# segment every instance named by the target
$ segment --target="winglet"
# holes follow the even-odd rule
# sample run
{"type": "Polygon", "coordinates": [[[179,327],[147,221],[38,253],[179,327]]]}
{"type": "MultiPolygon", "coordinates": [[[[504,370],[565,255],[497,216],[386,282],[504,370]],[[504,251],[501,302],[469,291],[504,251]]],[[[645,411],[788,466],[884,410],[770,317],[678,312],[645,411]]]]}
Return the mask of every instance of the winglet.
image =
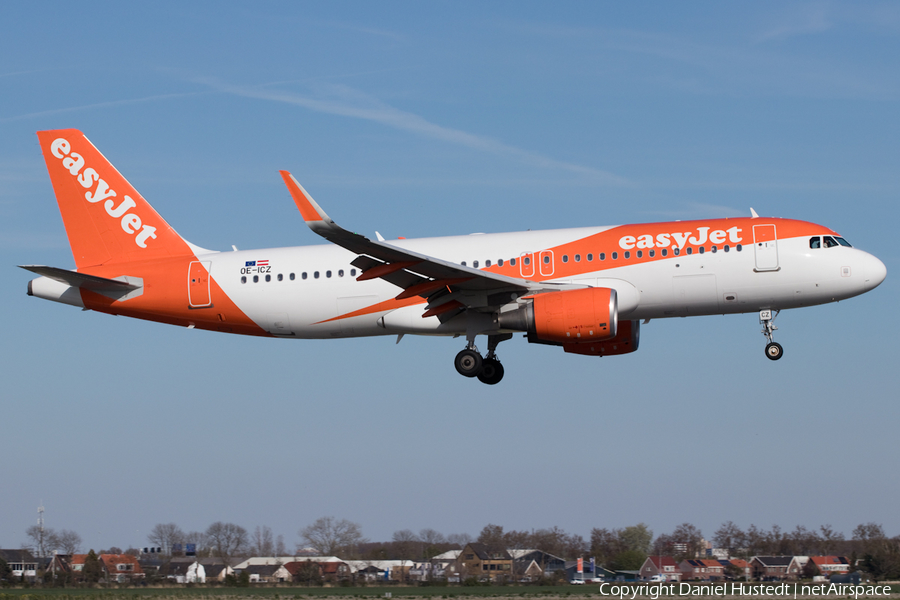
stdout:
{"type": "Polygon", "coordinates": [[[329,224],[333,224],[334,222],[288,171],[282,170],[280,172],[288,188],[290,193],[304,220],[309,225],[317,221],[323,221],[329,224]]]}
{"type": "Polygon", "coordinates": [[[759,216],[755,210],[751,207],[750,210],[751,214],[751,218],[759,218],[759,216]]]}

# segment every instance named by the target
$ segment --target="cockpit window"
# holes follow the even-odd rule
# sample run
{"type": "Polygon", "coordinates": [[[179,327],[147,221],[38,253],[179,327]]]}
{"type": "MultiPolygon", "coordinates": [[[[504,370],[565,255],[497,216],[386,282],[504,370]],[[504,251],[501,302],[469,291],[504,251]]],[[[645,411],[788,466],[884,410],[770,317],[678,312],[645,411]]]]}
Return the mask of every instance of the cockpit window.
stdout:
{"type": "Polygon", "coordinates": [[[816,249],[821,248],[821,239],[818,235],[809,239],[809,247],[812,249],[816,249]]]}
{"type": "Polygon", "coordinates": [[[841,245],[847,247],[853,247],[844,238],[840,237],[835,237],[836,241],[841,245]]]}
{"type": "Polygon", "coordinates": [[[835,247],[839,245],[838,243],[833,237],[829,236],[824,236],[823,239],[824,243],[824,247],[828,248],[835,247]]]}

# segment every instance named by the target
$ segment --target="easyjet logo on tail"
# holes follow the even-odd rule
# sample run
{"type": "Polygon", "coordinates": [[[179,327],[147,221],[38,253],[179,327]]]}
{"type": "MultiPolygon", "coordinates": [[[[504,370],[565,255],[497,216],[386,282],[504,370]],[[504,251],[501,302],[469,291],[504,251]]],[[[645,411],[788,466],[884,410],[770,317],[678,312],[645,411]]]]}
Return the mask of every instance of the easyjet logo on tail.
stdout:
{"type": "Polygon", "coordinates": [[[127,194],[118,205],[114,199],[117,195],[92,167],[85,168],[85,159],[79,154],[72,151],[70,142],[63,138],[57,138],[52,142],[50,149],[53,156],[61,160],[62,166],[74,176],[82,187],[88,190],[85,194],[85,200],[93,205],[102,201],[105,211],[111,218],[120,219],[120,226],[125,233],[135,236],[133,241],[141,248],[146,248],[147,239],[156,239],[156,227],[151,226],[143,223],[139,215],[128,211],[136,207],[136,202],[127,194]]]}
{"type": "Polygon", "coordinates": [[[736,244],[742,241],[740,234],[742,229],[735,226],[725,230],[717,230],[709,231],[713,228],[706,226],[702,226],[693,231],[682,232],[662,233],[655,236],[648,234],[636,236],[628,235],[619,238],[619,247],[625,250],[636,248],[640,249],[677,247],[683,249],[686,243],[694,245],[704,245],[708,241],[714,244],[723,244],[727,240],[731,243],[736,244]]]}

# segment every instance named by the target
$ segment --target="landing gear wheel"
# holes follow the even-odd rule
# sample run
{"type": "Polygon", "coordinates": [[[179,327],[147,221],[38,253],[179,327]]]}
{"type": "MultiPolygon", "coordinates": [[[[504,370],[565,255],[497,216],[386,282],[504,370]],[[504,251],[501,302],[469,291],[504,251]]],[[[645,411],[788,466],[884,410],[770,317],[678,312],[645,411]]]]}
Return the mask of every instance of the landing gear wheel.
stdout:
{"type": "Polygon", "coordinates": [[[478,379],[483,383],[490,385],[498,384],[504,376],[504,369],[501,363],[494,358],[487,357],[483,361],[482,371],[477,375],[478,379]]]}
{"type": "Polygon", "coordinates": [[[772,342],[767,345],[765,349],[765,353],[767,357],[771,360],[776,360],[780,359],[783,355],[783,349],[781,345],[775,342],[772,342]]]}
{"type": "Polygon", "coordinates": [[[468,377],[475,377],[481,372],[483,363],[482,356],[476,351],[468,349],[464,349],[458,353],[455,359],[455,367],[459,374],[468,377]]]}

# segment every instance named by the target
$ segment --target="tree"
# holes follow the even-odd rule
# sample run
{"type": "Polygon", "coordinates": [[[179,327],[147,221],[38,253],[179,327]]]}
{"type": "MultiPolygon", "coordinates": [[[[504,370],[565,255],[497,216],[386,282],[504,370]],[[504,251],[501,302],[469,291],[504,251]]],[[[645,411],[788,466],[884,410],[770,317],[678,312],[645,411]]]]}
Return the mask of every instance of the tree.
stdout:
{"type": "Polygon", "coordinates": [[[650,549],[653,538],[653,532],[643,523],[639,523],[638,525],[626,527],[618,532],[618,537],[622,545],[628,550],[639,552],[646,556],[650,549]]]}
{"type": "Polygon", "coordinates": [[[12,570],[4,559],[0,556],[0,585],[6,586],[11,584],[13,576],[12,570]]]}
{"type": "Polygon", "coordinates": [[[700,529],[689,523],[683,523],[675,528],[671,535],[672,542],[674,543],[676,562],[688,558],[692,559],[698,556],[702,549],[702,545],[703,537],[700,529]]]}
{"type": "Polygon", "coordinates": [[[743,549],[746,544],[746,534],[736,524],[729,520],[721,525],[715,532],[713,536],[713,543],[715,547],[727,550],[730,555],[735,555],[739,549],[743,549]]]}
{"type": "Polygon", "coordinates": [[[148,541],[152,546],[162,548],[162,553],[166,556],[171,556],[174,544],[183,544],[185,535],[179,526],[174,523],[168,523],[166,524],[158,524],[153,527],[147,537],[148,541]]]}
{"type": "Polygon", "coordinates": [[[321,555],[334,556],[339,554],[352,555],[356,553],[357,546],[366,541],[362,535],[360,525],[345,519],[338,520],[333,517],[321,517],[312,524],[300,530],[299,534],[306,544],[312,547],[321,555]]]}
{"type": "Polygon", "coordinates": [[[58,548],[63,550],[64,554],[72,555],[78,552],[82,543],[82,537],[76,532],[71,530],[63,529],[58,536],[58,548]]]}
{"type": "Polygon", "coordinates": [[[266,526],[261,527],[257,525],[251,540],[251,553],[256,556],[263,557],[274,556],[282,554],[276,554],[275,544],[273,538],[272,530],[266,526]]]}
{"type": "Polygon", "coordinates": [[[613,558],[621,552],[625,550],[619,537],[618,530],[614,530],[594,528],[591,532],[591,553],[601,565],[611,566],[613,558]]]}
{"type": "Polygon", "coordinates": [[[459,549],[463,549],[467,544],[473,541],[471,535],[464,533],[459,533],[455,534],[449,534],[447,537],[447,542],[454,545],[458,546],[459,549]]]}
{"type": "Polygon", "coordinates": [[[392,539],[394,551],[398,558],[408,560],[414,560],[421,557],[422,543],[416,534],[409,529],[405,529],[394,532],[392,539]]]}
{"type": "Polygon", "coordinates": [[[23,546],[29,549],[38,557],[46,557],[51,555],[59,546],[59,539],[57,533],[51,528],[44,528],[38,525],[32,525],[26,530],[26,534],[29,539],[23,546]]]}
{"type": "Polygon", "coordinates": [[[830,524],[820,526],[819,538],[820,542],[820,553],[823,555],[831,555],[835,553],[837,544],[845,539],[841,532],[835,532],[830,524]]]}
{"type": "Polygon", "coordinates": [[[91,549],[86,557],[81,573],[82,578],[85,583],[92,584],[96,584],[102,577],[103,573],[101,563],[96,553],[91,549]]]}
{"type": "Polygon", "coordinates": [[[610,568],[614,570],[639,570],[645,561],[647,557],[646,553],[635,550],[626,550],[617,554],[610,563],[610,568]]]}
{"type": "Polygon", "coordinates": [[[506,541],[504,533],[504,529],[502,526],[493,524],[488,524],[481,531],[476,541],[487,546],[506,546],[506,541]]]}
{"type": "Polygon", "coordinates": [[[206,532],[206,537],[213,555],[222,559],[228,564],[230,564],[230,558],[242,555],[247,550],[249,538],[248,533],[244,528],[232,523],[226,523],[219,521],[209,526],[206,532]]]}

